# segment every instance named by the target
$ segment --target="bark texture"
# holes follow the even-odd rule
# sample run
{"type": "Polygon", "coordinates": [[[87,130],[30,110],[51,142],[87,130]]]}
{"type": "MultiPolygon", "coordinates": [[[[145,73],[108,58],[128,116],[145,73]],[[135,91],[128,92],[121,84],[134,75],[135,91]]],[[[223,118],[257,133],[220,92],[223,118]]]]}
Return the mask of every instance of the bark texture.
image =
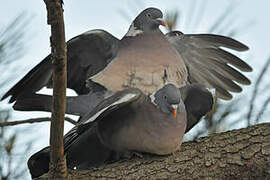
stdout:
{"type": "MultiPolygon", "coordinates": [[[[250,180],[248,179],[265,180],[270,179],[270,123],[265,124],[261,124],[242,129],[216,134],[210,136],[197,139],[191,142],[187,142],[183,143],[180,150],[169,156],[164,156],[144,155],[144,158],[134,158],[130,160],[123,160],[123,161],[84,171],[69,171],[68,179],[185,179],[189,180],[200,179],[214,180],[218,179],[243,180],[241,179],[250,180]]],[[[47,179],[46,174],[39,178],[39,180],[47,179]]]]}
{"type": "Polygon", "coordinates": [[[64,119],[65,119],[66,99],[66,45],[64,25],[63,15],[62,0],[44,0],[47,10],[47,22],[51,27],[51,49],[53,68],[53,98],[52,117],[50,133],[50,144],[51,148],[50,161],[50,179],[65,178],[67,174],[66,162],[64,154],[63,145],[64,119]]]}

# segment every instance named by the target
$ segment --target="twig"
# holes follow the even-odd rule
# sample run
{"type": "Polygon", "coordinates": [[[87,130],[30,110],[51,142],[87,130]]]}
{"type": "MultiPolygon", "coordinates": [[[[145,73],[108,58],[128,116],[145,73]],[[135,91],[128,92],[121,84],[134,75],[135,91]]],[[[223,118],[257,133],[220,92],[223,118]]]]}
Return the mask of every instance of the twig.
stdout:
{"type": "Polygon", "coordinates": [[[270,102],[270,96],[269,96],[264,103],[262,107],[257,115],[256,120],[255,122],[258,123],[261,117],[266,109],[266,108],[270,102]]]}
{"type": "MultiPolygon", "coordinates": [[[[8,122],[2,122],[0,123],[0,127],[11,126],[22,124],[29,123],[33,123],[44,122],[51,121],[51,118],[47,117],[42,117],[44,118],[34,118],[25,120],[21,120],[8,122]]],[[[65,117],[65,120],[75,125],[76,125],[77,122],[74,120],[68,117],[65,117]]]]}
{"type": "Polygon", "coordinates": [[[263,78],[264,75],[268,68],[270,64],[270,58],[269,58],[263,67],[263,68],[255,84],[254,89],[252,95],[252,97],[250,101],[249,110],[247,116],[247,122],[249,127],[251,124],[251,117],[253,110],[255,100],[258,93],[257,94],[258,88],[260,83],[263,78]]]}

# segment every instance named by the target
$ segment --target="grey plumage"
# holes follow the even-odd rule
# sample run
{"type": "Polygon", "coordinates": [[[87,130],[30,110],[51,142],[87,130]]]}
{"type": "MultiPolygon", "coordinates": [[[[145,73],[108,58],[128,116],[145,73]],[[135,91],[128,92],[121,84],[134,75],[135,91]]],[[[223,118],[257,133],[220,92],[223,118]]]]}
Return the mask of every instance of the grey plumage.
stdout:
{"type": "Polygon", "coordinates": [[[93,81],[102,85],[108,89],[115,92],[116,91],[128,87],[133,87],[138,88],[145,93],[151,93],[162,87],[167,82],[173,83],[180,87],[185,84],[187,77],[187,72],[183,61],[173,46],[169,43],[164,35],[157,26],[163,24],[160,18],[162,18],[162,14],[160,10],[153,8],[148,8],[139,14],[133,22],[125,36],[120,40],[119,45],[118,54],[108,65],[105,69],[96,75],[90,78],[93,81]]]}
{"type": "MultiPolygon", "coordinates": [[[[86,112],[88,112],[94,109],[96,105],[109,96],[113,94],[106,90],[99,90],[101,91],[92,92],[92,91],[87,94],[80,95],[76,96],[67,96],[66,99],[66,114],[70,114],[80,116],[84,116],[86,112]]],[[[29,95],[19,96],[13,106],[14,109],[20,111],[40,111],[51,112],[52,102],[52,96],[50,95],[36,94],[33,94],[29,95]]]]}
{"type": "MultiPolygon", "coordinates": [[[[65,137],[65,151],[69,168],[77,167],[82,169],[86,167],[99,165],[105,162],[130,151],[139,151],[157,154],[167,154],[176,150],[184,133],[190,130],[211,108],[213,104],[213,97],[205,88],[216,88],[218,97],[227,100],[232,98],[231,92],[241,92],[241,87],[236,83],[245,84],[251,83],[240,71],[248,72],[252,70],[250,66],[234,55],[226,51],[222,47],[240,51],[248,50],[247,46],[237,41],[227,37],[215,35],[185,35],[180,32],[170,32],[165,37],[158,27],[163,24],[161,11],[155,8],[148,8],[137,16],[126,35],[120,40],[102,30],[93,30],[72,39],[68,42],[67,82],[68,88],[74,89],[80,96],[67,98],[67,113],[83,116],[78,123],[65,137]],[[162,108],[157,108],[151,103],[145,103],[141,109],[139,104],[148,98],[142,94],[153,93],[169,82],[176,85],[181,91],[176,97],[182,96],[181,106],[187,119],[187,126],[186,130],[174,120],[172,112],[167,119],[167,113],[171,111],[170,106],[162,105],[163,100],[157,103],[162,108]],[[123,99],[125,94],[134,93],[132,98],[123,99]],[[108,93],[115,92],[126,89],[111,96],[107,98],[108,93]],[[141,90],[128,89],[135,86],[141,90]],[[159,123],[151,121],[159,119],[159,123]],[[153,133],[146,134],[146,130],[153,133]],[[87,86],[85,81],[90,82],[87,86]],[[120,103],[113,103],[124,100],[120,103]],[[170,121],[161,121],[165,119],[170,121]],[[93,142],[89,144],[84,142],[93,142]]],[[[49,110],[48,106],[51,102],[49,96],[34,94],[38,90],[44,86],[51,87],[51,78],[52,68],[50,62],[50,56],[48,56],[3,96],[2,100],[11,94],[10,102],[17,101],[13,108],[23,110],[49,110]]],[[[30,170],[33,169],[32,164],[40,165],[42,170],[46,169],[47,165],[36,161],[36,159],[48,159],[48,147],[32,156],[28,162],[30,170]]],[[[179,92],[175,87],[174,93],[179,92]]]]}
{"type": "MultiPolygon", "coordinates": [[[[213,99],[212,95],[203,85],[199,84],[194,84],[190,85],[187,85],[180,88],[181,96],[186,108],[187,112],[187,126],[186,133],[194,126],[199,122],[199,120],[211,110],[213,103],[213,99]]],[[[77,115],[83,117],[89,112],[91,112],[96,106],[98,104],[103,100],[113,94],[107,91],[98,91],[98,92],[82,95],[71,97],[68,96],[66,102],[66,114],[77,115]]],[[[51,108],[52,96],[48,95],[37,94],[29,96],[25,96],[17,99],[17,100],[13,107],[15,110],[26,111],[44,111],[51,112],[51,108]]],[[[84,118],[80,118],[80,122],[84,118]]]]}
{"type": "MultiPolygon", "coordinates": [[[[181,99],[181,95],[177,87],[173,85],[167,84],[151,97],[145,95],[138,89],[127,89],[117,93],[104,100],[95,107],[92,111],[88,112],[76,126],[65,135],[64,142],[64,149],[67,159],[67,163],[69,168],[83,169],[99,165],[114,159],[114,155],[122,156],[127,153],[131,153],[135,151],[152,153],[157,154],[169,154],[175,151],[179,148],[186,126],[186,112],[185,107],[181,99]],[[177,108],[177,116],[172,115],[174,108],[177,108]]],[[[32,176],[36,177],[44,173],[48,170],[49,155],[49,148],[45,148],[30,157],[28,164],[32,176]]]]}
{"type": "Polygon", "coordinates": [[[190,83],[199,83],[204,85],[209,88],[215,88],[217,91],[217,96],[223,99],[228,100],[232,98],[231,92],[241,92],[242,88],[237,84],[235,82],[246,85],[250,84],[249,79],[232,67],[235,67],[242,71],[247,72],[252,71],[252,69],[249,65],[239,58],[223,49],[220,48],[223,47],[238,51],[243,51],[248,50],[248,47],[241,43],[235,40],[228,37],[218,35],[206,34],[184,34],[179,31],[173,31],[166,34],[167,39],[171,42],[178,51],[180,55],[183,59],[188,70],[189,75],[188,78],[190,83]]]}
{"type": "MultiPolygon", "coordinates": [[[[67,42],[67,87],[73,89],[79,94],[87,94],[96,86],[103,86],[105,87],[110,86],[102,81],[97,84],[93,82],[91,88],[86,86],[86,81],[103,70],[104,70],[111,61],[114,60],[118,53],[118,51],[123,52],[119,48],[119,40],[104,30],[92,30],[73,38],[67,42]]],[[[10,102],[16,101],[17,97],[32,94],[44,87],[52,87],[52,66],[49,55],[28,73],[4,95],[1,100],[11,96],[10,102]]],[[[158,26],[163,23],[160,19],[162,15],[161,11],[155,8],[148,8],[138,15],[134,21],[129,32],[124,36],[135,36],[137,31],[139,33],[143,31],[152,33],[156,31],[160,33],[158,26]]],[[[121,90],[123,83],[118,85],[117,90],[121,90]]],[[[124,69],[121,71],[130,71],[131,69],[124,69]]],[[[121,46],[124,47],[125,37],[121,46]]],[[[116,89],[109,89],[115,92],[116,89]]],[[[122,69],[118,69],[119,73],[122,69]]],[[[133,39],[132,37],[127,39],[133,39]]]]}
{"type": "MultiPolygon", "coordinates": [[[[106,67],[107,64],[116,56],[118,47],[118,39],[113,36],[109,33],[103,30],[91,30],[71,39],[67,43],[67,87],[74,90],[79,94],[87,94],[91,90],[86,84],[87,79],[106,67]]],[[[2,100],[11,95],[10,103],[16,101],[17,97],[32,94],[44,87],[52,88],[52,72],[51,55],[49,55],[30,71],[4,95],[1,99],[2,100]]],[[[93,86],[97,86],[94,83],[93,86]]]]}
{"type": "Polygon", "coordinates": [[[187,125],[185,133],[189,132],[201,119],[204,116],[209,112],[210,112],[213,106],[214,102],[213,96],[212,95],[203,85],[199,84],[194,84],[190,85],[187,85],[183,87],[180,88],[181,96],[186,108],[187,116],[187,125]]]}
{"type": "MultiPolygon", "coordinates": [[[[67,161],[69,168],[73,168],[75,166],[80,169],[85,169],[94,166],[98,166],[104,163],[118,160],[122,154],[118,152],[111,150],[101,143],[97,136],[97,127],[95,123],[88,123],[88,126],[81,126],[81,128],[76,127],[65,135],[65,151],[67,156],[67,161]],[[81,148],[80,143],[83,143],[84,148],[81,148]],[[86,150],[84,151],[77,152],[82,149],[86,150]],[[90,143],[84,143],[86,142],[92,142],[90,143]],[[72,147],[69,151],[69,149],[72,145],[72,147]],[[78,156],[79,153],[82,156],[78,156]],[[80,132],[77,134],[76,132],[80,132]],[[73,139],[77,139],[76,141],[73,139]]],[[[211,93],[201,85],[197,84],[192,85],[188,85],[184,87],[180,88],[181,97],[184,101],[185,107],[187,114],[187,123],[185,133],[186,133],[196,125],[202,117],[212,109],[213,99],[211,93]]],[[[28,166],[30,171],[33,178],[42,175],[48,171],[49,157],[49,147],[47,147],[32,155],[28,161],[28,166]]],[[[94,110],[89,107],[88,111],[83,112],[83,116],[79,122],[79,124],[82,124],[89,119],[85,118],[87,113],[88,113],[94,110]]],[[[104,108],[104,105],[99,105],[99,108],[104,108]]],[[[80,101],[79,101],[74,104],[80,104],[80,101]]],[[[84,101],[90,103],[92,102],[84,101]]],[[[77,101],[78,99],[74,99],[77,101]]]]}
{"type": "MultiPolygon", "coordinates": [[[[234,68],[247,72],[253,70],[250,66],[238,57],[222,49],[223,47],[238,51],[243,51],[248,50],[247,46],[231,38],[219,35],[205,34],[184,34],[179,31],[175,31],[168,33],[165,37],[158,27],[165,24],[161,19],[163,15],[161,11],[155,8],[148,8],[140,13],[135,19],[123,39],[119,40],[107,32],[102,30],[93,30],[82,34],[74,38],[67,42],[67,87],[73,89],[79,94],[87,94],[97,87],[106,88],[112,91],[117,91],[127,87],[135,87],[140,89],[147,94],[155,91],[166,83],[171,82],[181,87],[189,83],[199,83],[204,85],[209,88],[216,88],[218,97],[227,100],[232,98],[231,92],[241,92],[242,88],[237,83],[246,85],[250,84],[250,80],[234,68]],[[86,80],[92,84],[90,87],[86,86],[86,80]]],[[[50,62],[50,55],[34,68],[2,97],[2,100],[11,95],[10,102],[14,102],[19,96],[31,95],[44,86],[51,87],[52,66],[50,62]]]]}

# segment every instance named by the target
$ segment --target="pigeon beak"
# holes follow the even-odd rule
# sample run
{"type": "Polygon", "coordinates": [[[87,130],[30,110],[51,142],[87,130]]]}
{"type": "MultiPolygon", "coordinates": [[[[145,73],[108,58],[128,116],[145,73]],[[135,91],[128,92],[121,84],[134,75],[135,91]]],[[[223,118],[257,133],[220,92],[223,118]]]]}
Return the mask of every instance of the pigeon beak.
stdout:
{"type": "Polygon", "coordinates": [[[173,109],[173,113],[175,118],[177,117],[177,109],[173,109]]]}
{"type": "Polygon", "coordinates": [[[161,25],[165,27],[167,27],[167,23],[161,18],[157,18],[157,20],[160,24],[161,25]]]}
{"type": "Polygon", "coordinates": [[[177,116],[178,104],[174,104],[172,105],[171,105],[173,109],[173,112],[175,119],[177,116]]]}

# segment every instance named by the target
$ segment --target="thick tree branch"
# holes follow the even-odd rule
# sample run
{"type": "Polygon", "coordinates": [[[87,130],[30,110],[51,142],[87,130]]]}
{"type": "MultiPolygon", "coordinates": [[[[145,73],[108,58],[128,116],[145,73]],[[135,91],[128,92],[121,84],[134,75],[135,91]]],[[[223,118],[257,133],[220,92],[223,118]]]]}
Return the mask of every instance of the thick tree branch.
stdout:
{"type": "MultiPolygon", "coordinates": [[[[107,179],[187,179],[191,180],[198,179],[253,179],[259,180],[262,179],[270,179],[270,123],[252,126],[244,129],[235,130],[223,133],[215,134],[208,137],[200,138],[190,142],[183,143],[180,150],[172,155],[166,156],[162,156],[144,155],[144,158],[135,158],[107,165],[101,167],[83,171],[72,171],[70,170],[68,175],[70,179],[96,179],[100,178],[107,179]]],[[[40,180],[47,179],[46,175],[36,179],[40,180]]]]}
{"type": "MultiPolygon", "coordinates": [[[[27,123],[31,123],[46,122],[51,121],[51,118],[47,117],[43,117],[41,118],[33,118],[25,120],[21,120],[6,122],[0,122],[0,127],[11,126],[13,126],[27,123]]],[[[76,125],[77,122],[74,120],[68,117],[65,117],[65,121],[72,123],[72,124],[76,125]]]]}
{"type": "Polygon", "coordinates": [[[65,155],[64,157],[63,143],[64,121],[66,105],[66,45],[64,25],[63,15],[62,0],[44,0],[46,5],[47,13],[47,22],[51,27],[51,54],[53,66],[53,94],[52,113],[52,117],[50,133],[50,144],[51,148],[50,155],[50,179],[65,179],[67,173],[66,162],[65,155]]]}

